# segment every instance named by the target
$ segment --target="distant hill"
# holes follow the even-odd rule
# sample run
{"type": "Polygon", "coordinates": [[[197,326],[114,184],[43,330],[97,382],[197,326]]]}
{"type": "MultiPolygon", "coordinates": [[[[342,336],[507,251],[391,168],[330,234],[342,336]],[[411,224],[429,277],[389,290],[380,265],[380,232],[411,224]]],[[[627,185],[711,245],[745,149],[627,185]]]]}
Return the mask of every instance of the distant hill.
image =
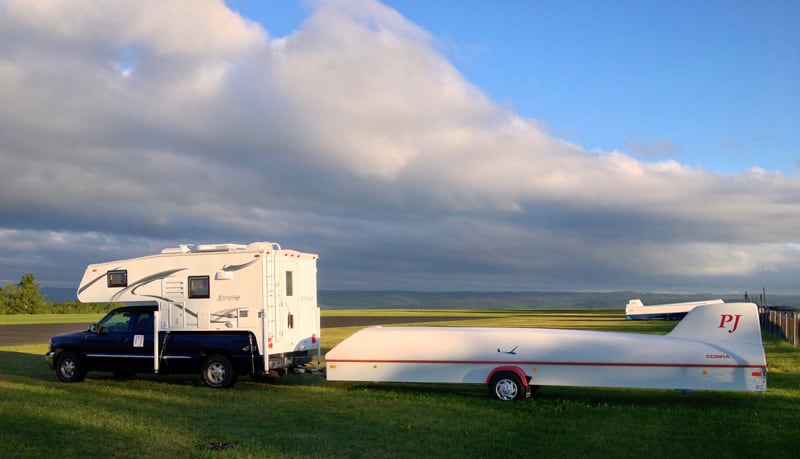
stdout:
{"type": "MultiPolygon", "coordinates": [[[[709,293],[705,294],[671,294],[628,291],[610,292],[426,292],[400,291],[344,291],[320,290],[318,302],[322,309],[515,309],[623,309],[628,301],[635,298],[641,299],[645,305],[692,301],[721,298],[728,302],[738,302],[744,300],[743,296],[739,297],[709,293]]],[[[76,288],[41,287],[41,292],[48,297],[48,301],[55,303],[67,301],[77,301],[76,288]]],[[[769,303],[776,306],[800,307],[800,295],[768,295],[769,303]]]]}
{"type": "MultiPolygon", "coordinates": [[[[630,299],[639,298],[646,305],[694,301],[721,298],[727,302],[740,302],[745,298],[710,293],[704,294],[674,294],[627,291],[611,292],[422,292],[396,291],[330,291],[319,291],[319,304],[322,309],[507,309],[568,309],[583,308],[606,309],[623,309],[630,299]]],[[[800,295],[772,295],[768,299],[772,305],[800,307],[800,295]]]]}

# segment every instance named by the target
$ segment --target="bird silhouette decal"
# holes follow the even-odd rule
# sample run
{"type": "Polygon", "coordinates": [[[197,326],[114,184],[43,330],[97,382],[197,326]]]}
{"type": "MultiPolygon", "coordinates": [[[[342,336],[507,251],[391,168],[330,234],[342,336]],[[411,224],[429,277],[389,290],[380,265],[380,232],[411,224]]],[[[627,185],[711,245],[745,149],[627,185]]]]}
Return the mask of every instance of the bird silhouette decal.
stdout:
{"type": "Polygon", "coordinates": [[[518,347],[519,346],[515,346],[514,348],[509,351],[501,351],[501,349],[499,347],[497,350],[498,353],[501,353],[511,355],[516,355],[516,351],[518,347]]]}

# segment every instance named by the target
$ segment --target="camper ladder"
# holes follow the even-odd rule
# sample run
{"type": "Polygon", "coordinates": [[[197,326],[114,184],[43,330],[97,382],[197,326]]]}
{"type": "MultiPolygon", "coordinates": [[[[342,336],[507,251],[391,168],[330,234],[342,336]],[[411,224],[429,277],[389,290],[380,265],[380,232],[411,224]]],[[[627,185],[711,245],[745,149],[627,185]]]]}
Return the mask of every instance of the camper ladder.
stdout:
{"type": "Polygon", "coordinates": [[[265,346],[264,355],[264,365],[265,371],[269,371],[269,356],[272,347],[278,336],[278,293],[279,274],[278,270],[279,262],[278,256],[281,247],[277,244],[273,244],[270,254],[265,261],[265,296],[264,301],[266,328],[267,332],[266,340],[261,345],[265,346]]]}

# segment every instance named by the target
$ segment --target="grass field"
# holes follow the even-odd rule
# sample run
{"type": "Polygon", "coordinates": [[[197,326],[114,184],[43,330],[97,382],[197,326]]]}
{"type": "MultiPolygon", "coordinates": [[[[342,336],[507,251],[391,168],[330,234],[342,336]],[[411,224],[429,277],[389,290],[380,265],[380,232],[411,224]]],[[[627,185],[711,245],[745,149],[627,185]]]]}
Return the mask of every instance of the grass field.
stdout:
{"type": "Polygon", "coordinates": [[[106,314],[99,313],[97,314],[30,314],[8,315],[0,315],[0,325],[44,324],[67,323],[95,323],[106,314]]]}
{"type": "MultiPolygon", "coordinates": [[[[565,387],[543,387],[532,400],[508,403],[488,399],[482,386],[450,385],[334,383],[312,374],[290,375],[273,384],[256,383],[244,377],[230,390],[213,390],[201,385],[199,376],[142,376],[119,381],[104,373],[91,373],[83,384],[60,384],[43,361],[46,344],[0,348],[0,457],[239,457],[243,458],[382,457],[637,457],[796,457],[800,447],[800,350],[765,334],[769,366],[768,389],[764,394],[698,391],[686,394],[663,390],[595,389],[565,387]]],[[[438,325],[523,326],[619,330],[647,333],[666,333],[676,322],[623,320],[618,312],[588,311],[446,311],[453,316],[471,316],[470,320],[446,321],[438,325]]],[[[361,327],[323,329],[325,351],[361,327]]],[[[418,311],[382,311],[378,314],[423,315],[418,311]]],[[[443,313],[425,311],[439,318],[443,313]]]]}

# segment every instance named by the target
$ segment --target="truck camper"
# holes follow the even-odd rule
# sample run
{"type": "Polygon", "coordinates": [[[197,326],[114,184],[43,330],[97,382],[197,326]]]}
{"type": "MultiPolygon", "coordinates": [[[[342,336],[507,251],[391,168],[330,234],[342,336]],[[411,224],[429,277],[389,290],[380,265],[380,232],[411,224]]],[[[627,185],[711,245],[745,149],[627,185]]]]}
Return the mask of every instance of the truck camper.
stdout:
{"type": "Polygon", "coordinates": [[[694,307],[668,335],[525,328],[436,327],[372,327],[363,329],[343,341],[326,354],[327,380],[346,381],[480,384],[488,385],[490,395],[503,401],[529,397],[536,387],[549,385],[636,388],[658,388],[682,390],[726,390],[762,392],[766,390],[766,362],[756,306],[750,303],[714,303],[694,307]]]}
{"type": "Polygon", "coordinates": [[[82,381],[87,371],[111,371],[122,376],[140,372],[171,373],[200,373],[208,386],[227,387],[233,384],[238,375],[249,374],[255,378],[279,376],[288,370],[311,362],[315,354],[320,361],[320,315],[317,303],[316,268],[317,255],[284,249],[274,242],[256,242],[248,244],[226,244],[180,245],[149,256],[89,265],[85,271],[77,293],[80,302],[117,302],[125,304],[85,331],[52,337],[46,360],[62,382],[82,381]]]}

